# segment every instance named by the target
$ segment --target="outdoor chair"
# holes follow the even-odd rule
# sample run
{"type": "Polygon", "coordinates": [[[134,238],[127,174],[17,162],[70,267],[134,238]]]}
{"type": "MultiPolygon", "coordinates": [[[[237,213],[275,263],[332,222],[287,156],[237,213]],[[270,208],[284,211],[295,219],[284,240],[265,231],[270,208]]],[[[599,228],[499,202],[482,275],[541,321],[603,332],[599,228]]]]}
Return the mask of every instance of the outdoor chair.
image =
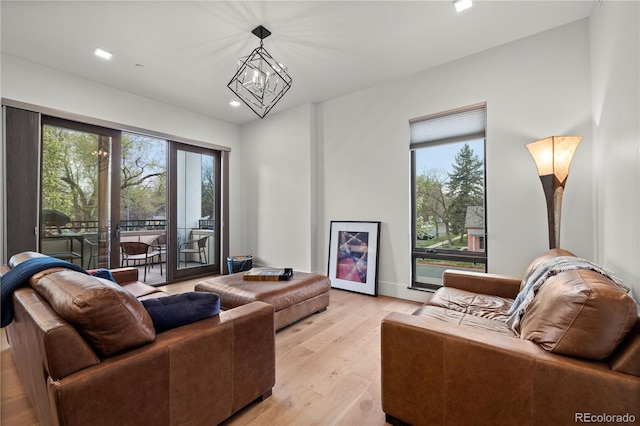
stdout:
{"type": "MultiPolygon", "coordinates": [[[[134,261],[133,265],[136,266],[139,262],[143,262],[144,266],[144,276],[143,281],[146,281],[146,276],[147,270],[155,256],[160,256],[160,252],[155,250],[151,250],[149,244],[142,242],[120,242],[122,258],[121,267],[129,266],[129,262],[134,261]]],[[[160,273],[162,276],[162,262],[160,262],[160,273]]]]}
{"type": "Polygon", "coordinates": [[[160,252],[160,256],[164,255],[166,252],[167,247],[166,246],[167,243],[166,234],[161,234],[152,242],[151,246],[152,250],[160,252]]]}
{"type": "Polygon", "coordinates": [[[190,254],[198,254],[199,262],[202,264],[207,264],[208,262],[206,252],[206,245],[208,236],[204,236],[204,237],[187,241],[179,244],[179,262],[181,256],[184,255],[184,262],[185,268],[187,265],[187,256],[190,254]],[[204,263],[203,260],[203,254],[204,256],[204,263]]]}
{"type": "Polygon", "coordinates": [[[94,263],[93,268],[97,267],[98,256],[99,250],[98,242],[91,238],[85,238],[84,241],[89,247],[90,249],[90,254],[89,259],[87,264],[87,268],[90,269],[92,268],[92,262],[94,263]]]}

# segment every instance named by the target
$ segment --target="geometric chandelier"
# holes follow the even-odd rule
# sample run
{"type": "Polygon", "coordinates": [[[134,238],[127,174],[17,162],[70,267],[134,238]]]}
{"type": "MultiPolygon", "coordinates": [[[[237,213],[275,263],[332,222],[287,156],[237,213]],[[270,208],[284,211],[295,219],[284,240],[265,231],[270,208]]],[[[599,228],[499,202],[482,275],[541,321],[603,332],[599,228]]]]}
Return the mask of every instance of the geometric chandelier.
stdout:
{"type": "Polygon", "coordinates": [[[262,119],[267,114],[291,87],[292,79],[287,73],[287,68],[272,57],[263,47],[263,39],[272,34],[261,25],[253,29],[252,33],[261,39],[260,46],[255,49],[247,56],[239,58],[237,71],[227,86],[248,106],[262,119]]]}

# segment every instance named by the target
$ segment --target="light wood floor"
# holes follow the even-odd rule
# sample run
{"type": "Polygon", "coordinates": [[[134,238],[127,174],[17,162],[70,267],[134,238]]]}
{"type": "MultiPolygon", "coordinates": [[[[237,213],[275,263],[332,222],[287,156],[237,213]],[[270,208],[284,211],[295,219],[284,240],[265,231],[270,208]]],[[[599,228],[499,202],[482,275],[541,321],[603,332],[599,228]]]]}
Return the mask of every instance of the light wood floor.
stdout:
{"type": "MultiPolygon", "coordinates": [[[[374,297],[332,289],[330,305],[325,312],[312,315],[276,333],[276,383],[271,397],[259,403],[253,403],[226,421],[223,425],[385,425],[384,414],[381,409],[380,388],[380,322],[387,314],[394,311],[410,313],[417,309],[418,303],[382,296],[374,297]]],[[[1,407],[0,424],[7,426],[37,425],[37,421],[19,378],[3,330],[1,350],[1,407]]],[[[192,290],[195,280],[162,287],[172,293],[192,290]]]]}

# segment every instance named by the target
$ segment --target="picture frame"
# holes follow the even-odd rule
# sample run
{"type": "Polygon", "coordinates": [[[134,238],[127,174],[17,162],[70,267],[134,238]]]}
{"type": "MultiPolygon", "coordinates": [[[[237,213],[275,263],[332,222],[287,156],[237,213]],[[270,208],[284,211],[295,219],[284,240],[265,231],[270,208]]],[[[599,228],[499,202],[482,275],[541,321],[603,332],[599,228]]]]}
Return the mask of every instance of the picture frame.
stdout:
{"type": "Polygon", "coordinates": [[[331,281],[331,287],[356,292],[377,297],[380,221],[331,221],[330,226],[328,275],[331,281]]]}

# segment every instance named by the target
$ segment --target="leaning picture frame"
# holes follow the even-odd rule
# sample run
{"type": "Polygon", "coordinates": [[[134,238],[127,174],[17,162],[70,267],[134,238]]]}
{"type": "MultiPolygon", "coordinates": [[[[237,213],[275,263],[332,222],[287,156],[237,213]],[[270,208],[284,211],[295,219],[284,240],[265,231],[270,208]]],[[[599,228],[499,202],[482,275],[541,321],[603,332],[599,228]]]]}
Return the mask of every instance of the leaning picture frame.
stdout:
{"type": "Polygon", "coordinates": [[[331,281],[331,287],[340,289],[377,296],[378,271],[380,222],[372,221],[331,221],[330,226],[328,275],[331,281]]]}

